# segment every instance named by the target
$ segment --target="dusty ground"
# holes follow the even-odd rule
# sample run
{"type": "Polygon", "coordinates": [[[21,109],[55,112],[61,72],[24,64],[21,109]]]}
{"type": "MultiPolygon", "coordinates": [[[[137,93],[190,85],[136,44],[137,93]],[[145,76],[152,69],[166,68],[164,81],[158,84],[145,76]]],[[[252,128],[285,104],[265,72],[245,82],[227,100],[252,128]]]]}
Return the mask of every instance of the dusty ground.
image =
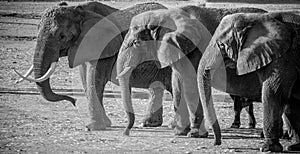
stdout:
{"type": "MultiPolygon", "coordinates": [[[[34,83],[25,82],[15,85],[14,81],[18,78],[12,69],[16,69],[23,73],[30,67],[32,60],[36,38],[38,18],[40,13],[46,8],[56,4],[57,3],[16,3],[0,2],[0,76],[0,153],[233,153],[237,152],[254,153],[258,152],[263,140],[259,138],[259,134],[262,129],[262,107],[261,103],[255,103],[255,114],[258,122],[257,129],[247,129],[248,118],[244,111],[242,114],[242,129],[229,129],[233,118],[233,105],[231,99],[225,94],[215,91],[214,96],[216,108],[223,134],[223,142],[221,146],[212,146],[213,142],[213,137],[211,129],[209,139],[192,139],[184,137],[175,137],[167,125],[173,115],[172,106],[170,96],[166,93],[164,104],[164,120],[163,127],[155,128],[140,128],[138,127],[145,112],[147,103],[145,90],[138,89],[134,89],[134,108],[137,115],[135,126],[131,133],[131,137],[124,137],[121,135],[126,122],[126,117],[123,110],[118,87],[109,83],[106,88],[104,103],[107,113],[113,123],[113,127],[105,131],[93,132],[85,132],[84,128],[88,117],[86,100],[82,94],[80,81],[77,70],[67,68],[66,59],[62,59],[60,65],[52,79],[51,84],[55,90],[61,93],[72,94],[78,99],[76,108],[69,103],[65,102],[52,103],[45,100],[37,94],[34,83]]],[[[295,4],[287,5],[280,4],[264,5],[255,5],[250,6],[262,8],[273,11],[280,10],[300,10],[300,5],[295,4]]],[[[238,4],[220,3],[218,4],[208,4],[208,6],[227,7],[249,6],[249,4],[238,4]]],[[[113,3],[109,2],[109,4],[115,7],[122,8],[131,5],[131,3],[113,3]]],[[[188,2],[164,3],[169,6],[176,6],[186,4],[188,2]]],[[[285,145],[290,143],[287,141],[281,141],[285,145]]]]}

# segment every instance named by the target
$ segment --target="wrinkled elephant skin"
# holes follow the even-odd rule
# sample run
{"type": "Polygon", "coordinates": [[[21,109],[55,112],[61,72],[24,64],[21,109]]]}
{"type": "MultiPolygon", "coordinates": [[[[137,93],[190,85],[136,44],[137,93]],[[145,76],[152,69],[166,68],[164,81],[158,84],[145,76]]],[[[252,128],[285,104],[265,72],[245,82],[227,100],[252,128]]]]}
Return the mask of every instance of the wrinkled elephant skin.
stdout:
{"type": "MultiPolygon", "coordinates": [[[[28,71],[24,78],[30,80],[27,76],[33,71],[36,79],[30,81],[36,81],[38,89],[43,97],[49,101],[57,101],[66,100],[75,104],[75,99],[69,96],[55,94],[50,87],[49,78],[51,74],[46,72],[53,72],[54,69],[51,69],[61,57],[67,56],[71,68],[79,66],[83,87],[88,100],[89,112],[89,121],[87,125],[87,130],[102,130],[111,125],[111,121],[107,116],[103,104],[103,94],[105,85],[108,81],[112,81],[118,84],[116,79],[110,79],[115,77],[115,62],[125,34],[129,27],[131,18],[135,15],[149,10],[164,9],[163,5],[156,3],[148,3],[138,4],[123,10],[119,10],[98,2],[83,3],[77,6],[66,6],[65,4],[47,9],[43,15],[39,24],[39,29],[33,64],[33,68],[28,71]]],[[[131,87],[146,88],[150,88],[151,94],[151,98],[150,102],[153,104],[162,104],[162,96],[164,88],[171,91],[171,68],[159,69],[153,61],[148,61],[138,66],[130,80],[131,87]],[[160,82],[155,86],[150,86],[154,82],[160,82]],[[147,76],[150,78],[143,78],[139,79],[140,76],[147,76]],[[153,101],[161,101],[156,103],[153,101]]],[[[149,113],[150,116],[157,113],[149,113]]],[[[156,116],[161,120],[163,119],[156,116]]]]}
{"type": "Polygon", "coordinates": [[[128,118],[128,124],[124,132],[125,135],[129,135],[129,130],[132,128],[135,118],[133,110],[130,92],[129,79],[133,69],[139,64],[149,60],[156,60],[158,65],[163,68],[171,66],[172,70],[172,89],[180,89],[180,104],[187,106],[186,111],[178,113],[177,125],[175,128],[175,134],[179,135],[183,133],[188,125],[187,119],[189,116],[190,130],[188,136],[195,137],[207,137],[207,131],[205,128],[203,123],[198,123],[203,120],[202,108],[199,102],[199,96],[196,85],[196,67],[197,67],[202,54],[201,53],[205,48],[211,36],[209,31],[197,19],[191,18],[182,9],[170,9],[166,10],[161,10],[145,12],[134,17],[132,20],[129,32],[127,34],[120,50],[117,62],[117,71],[121,90],[122,98],[128,118]],[[181,82],[178,84],[174,84],[177,82],[181,82]]]}
{"type": "Polygon", "coordinates": [[[261,149],[263,151],[281,152],[283,148],[279,141],[282,128],[282,115],[285,114],[295,132],[296,142],[286,149],[293,151],[300,151],[299,135],[300,131],[300,119],[299,88],[300,78],[299,79],[300,71],[300,30],[300,16],[289,12],[278,13],[252,14],[240,13],[224,17],[213,36],[200,62],[198,69],[198,87],[203,108],[211,124],[218,124],[212,101],[211,92],[211,86],[223,91],[232,94],[249,98],[261,98],[264,107],[263,114],[263,130],[265,137],[265,142],[261,149]]]}

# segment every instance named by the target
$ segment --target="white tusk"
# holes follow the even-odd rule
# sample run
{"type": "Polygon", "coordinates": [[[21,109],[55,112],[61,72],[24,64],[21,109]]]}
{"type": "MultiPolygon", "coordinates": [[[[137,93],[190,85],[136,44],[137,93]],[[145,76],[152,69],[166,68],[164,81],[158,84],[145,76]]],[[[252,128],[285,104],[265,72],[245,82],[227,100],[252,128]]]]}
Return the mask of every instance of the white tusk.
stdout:
{"type": "Polygon", "coordinates": [[[15,70],[14,71],[22,78],[29,81],[34,82],[41,82],[46,80],[52,75],[55,70],[57,62],[53,62],[47,72],[41,77],[37,79],[34,79],[26,77],[22,75],[18,72],[15,70]]]}
{"type": "MultiPolygon", "coordinates": [[[[28,77],[33,71],[33,65],[31,65],[31,66],[27,72],[25,73],[24,77],[28,77]]],[[[23,81],[25,79],[21,78],[16,81],[14,82],[17,84],[23,81]]]]}
{"type": "Polygon", "coordinates": [[[119,79],[126,74],[130,72],[129,71],[133,69],[133,67],[125,67],[123,71],[119,74],[117,75],[116,79],[119,79]]]}

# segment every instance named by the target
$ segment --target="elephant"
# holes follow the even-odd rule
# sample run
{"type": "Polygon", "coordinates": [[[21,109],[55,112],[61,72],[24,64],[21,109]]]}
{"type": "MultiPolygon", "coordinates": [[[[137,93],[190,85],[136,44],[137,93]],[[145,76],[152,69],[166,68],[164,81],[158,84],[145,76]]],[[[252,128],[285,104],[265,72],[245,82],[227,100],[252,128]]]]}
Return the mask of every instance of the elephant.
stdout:
{"type": "MultiPolygon", "coordinates": [[[[156,3],[146,3],[138,4],[123,10],[119,10],[98,2],[89,2],[74,6],[56,6],[45,11],[38,26],[39,31],[32,66],[24,76],[17,72],[23,79],[35,82],[40,93],[46,100],[54,102],[64,100],[70,101],[74,106],[76,100],[72,97],[54,93],[51,89],[49,81],[50,76],[54,71],[59,58],[67,56],[69,63],[69,67],[72,68],[79,66],[84,92],[88,100],[89,112],[89,122],[86,126],[87,130],[101,130],[111,126],[111,121],[107,116],[103,104],[103,94],[105,85],[109,81],[118,84],[118,80],[116,80],[116,66],[115,64],[121,44],[130,24],[131,18],[135,15],[149,10],[162,9],[167,9],[163,5],[156,3]],[[33,71],[35,79],[28,77],[33,71]]],[[[171,91],[171,68],[158,69],[154,61],[149,61],[140,65],[134,70],[130,80],[131,87],[144,88],[149,88],[151,96],[150,102],[162,101],[164,89],[171,91]]],[[[157,109],[152,113],[148,113],[159,122],[161,122],[162,109],[157,109]]],[[[151,120],[155,125],[159,125],[155,120],[151,120]]]]}
{"type": "Polygon", "coordinates": [[[282,121],[281,117],[284,113],[295,132],[296,139],[295,143],[286,148],[291,151],[300,151],[300,145],[299,137],[300,129],[300,114],[298,111],[300,108],[299,99],[300,101],[300,77],[300,54],[299,50],[300,44],[300,16],[290,12],[274,12],[272,13],[239,13],[225,16],[220,23],[216,30],[199,63],[197,75],[198,88],[205,116],[210,124],[218,128],[213,130],[215,134],[215,144],[221,144],[221,135],[220,128],[213,105],[211,91],[211,87],[235,95],[248,98],[261,98],[263,105],[263,132],[265,136],[265,144],[261,147],[261,151],[281,152],[283,148],[279,141],[280,132],[282,125],[282,121]]]}
{"type": "MultiPolygon", "coordinates": [[[[225,15],[240,12],[267,12],[261,9],[253,8],[235,8],[229,9],[211,8],[192,6],[186,6],[179,8],[188,15],[185,16],[192,16],[205,25],[210,33],[213,34],[220,21],[225,15]]],[[[171,128],[175,128],[175,135],[186,135],[190,131],[188,118],[189,114],[188,110],[185,104],[186,102],[181,103],[181,101],[185,101],[182,96],[183,95],[179,92],[183,89],[180,80],[176,79],[176,75],[173,75],[172,87],[174,92],[173,91],[174,102],[178,102],[174,105],[176,114],[174,120],[171,124],[171,128]]],[[[136,50],[130,51],[132,50],[123,51],[122,50],[128,46],[128,50],[130,46],[134,47],[137,43],[129,40],[137,40],[137,42],[146,38],[155,40],[157,36],[153,36],[160,34],[156,32],[156,29],[152,29],[145,27],[150,33],[142,33],[143,29],[134,30],[132,26],[131,27],[132,31],[129,31],[127,35],[128,38],[124,40],[122,48],[120,49],[118,61],[120,65],[119,66],[123,66],[127,65],[131,59],[130,58],[140,52],[133,52],[136,50]],[[137,35],[131,38],[130,35],[137,35]],[[124,54],[120,54],[121,50],[124,54]],[[130,53],[135,53],[131,55],[130,53]],[[128,59],[125,57],[129,57],[128,59]]],[[[123,101],[130,103],[130,91],[128,91],[128,86],[126,83],[122,94],[122,98],[127,98],[123,101]]],[[[201,57],[202,53],[197,51],[194,56],[192,61],[195,69],[198,67],[198,63],[201,57]]],[[[125,129],[125,134],[129,134],[129,131],[133,124],[134,120],[134,114],[128,113],[129,119],[129,123],[126,130],[125,129]]],[[[133,57],[137,60],[136,63],[147,61],[147,58],[133,57]]],[[[152,20],[147,14],[145,15],[140,15],[145,17],[145,19],[140,18],[141,22],[143,21],[152,20]]],[[[153,22],[161,20],[164,21],[163,17],[158,16],[153,18],[153,22]]],[[[117,66],[117,70],[119,68],[119,73],[125,72],[127,71],[129,72],[124,74],[130,74],[130,69],[123,71],[117,66]]],[[[168,28],[161,28],[164,30],[161,32],[168,31],[173,31],[168,28]]],[[[202,132],[207,132],[203,127],[202,132]]],[[[134,21],[132,21],[132,25],[134,25],[134,21]]],[[[194,55],[191,52],[190,56],[194,55]]],[[[206,135],[200,135],[203,137],[206,135]]],[[[137,17],[133,19],[137,19],[137,17]]],[[[181,39],[180,37],[177,39],[181,39]]],[[[123,87],[121,83],[121,87],[123,87]]],[[[131,108],[128,110],[132,110],[131,108]]]]}
{"type": "MultiPolygon", "coordinates": [[[[179,8],[183,10],[187,13],[195,16],[200,21],[204,24],[211,34],[213,34],[219,23],[222,18],[227,15],[230,14],[242,12],[252,12],[254,13],[257,12],[263,13],[268,12],[262,9],[245,7],[239,8],[213,8],[202,6],[187,5],[179,8]]],[[[235,121],[237,125],[239,121],[239,116],[242,109],[242,107],[240,103],[244,103],[247,98],[242,98],[238,96],[232,96],[230,97],[234,100],[235,116],[234,123],[235,121]]],[[[256,124],[255,118],[253,112],[253,106],[249,101],[249,106],[247,107],[247,111],[249,108],[249,128],[254,128],[256,124]]],[[[175,100],[179,98],[180,98],[180,89],[177,88],[177,92],[173,92],[174,101],[175,100]]],[[[152,126],[154,125],[148,122],[152,120],[151,119],[151,118],[149,117],[144,119],[144,126],[152,126]]],[[[176,124],[176,114],[174,120],[173,119],[168,127],[175,128],[176,124]]],[[[177,100],[174,105],[175,112],[178,109],[180,100],[177,100]]],[[[162,106],[162,104],[152,104],[152,106],[162,106]]],[[[159,102],[155,102],[153,103],[157,103],[159,102]]],[[[151,109],[150,107],[147,108],[151,109]]]]}
{"type": "Polygon", "coordinates": [[[196,71],[201,55],[201,50],[203,51],[208,44],[211,37],[210,33],[202,23],[197,19],[191,16],[181,9],[173,8],[174,9],[162,10],[155,10],[142,13],[132,18],[131,24],[120,49],[117,61],[117,77],[120,83],[122,99],[128,119],[128,123],[123,133],[125,135],[129,135],[130,131],[134,123],[135,117],[132,105],[131,95],[129,83],[129,78],[134,68],[141,63],[151,60],[155,60],[157,65],[162,69],[169,66],[172,68],[172,89],[179,88],[181,93],[178,99],[180,99],[180,109],[187,108],[188,116],[178,115],[177,125],[175,129],[175,135],[178,132],[183,132],[188,121],[190,125],[190,130],[187,135],[190,137],[207,137],[208,133],[203,123],[198,123],[203,120],[202,107],[199,101],[199,94],[197,90],[196,75],[196,71]]]}

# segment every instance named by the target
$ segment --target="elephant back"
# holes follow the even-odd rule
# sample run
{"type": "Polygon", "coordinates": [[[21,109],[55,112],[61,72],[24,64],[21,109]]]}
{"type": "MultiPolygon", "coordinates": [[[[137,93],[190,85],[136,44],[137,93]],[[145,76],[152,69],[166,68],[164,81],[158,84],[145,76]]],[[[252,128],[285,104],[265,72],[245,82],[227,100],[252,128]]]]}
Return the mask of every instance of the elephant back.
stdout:
{"type": "Polygon", "coordinates": [[[207,28],[211,34],[213,34],[223,18],[224,17],[227,15],[237,13],[264,13],[268,12],[262,9],[249,7],[233,8],[208,8],[210,7],[196,6],[191,5],[187,6],[181,7],[181,9],[189,14],[194,16],[201,22],[202,22],[205,27],[207,27],[207,28]]]}
{"type": "Polygon", "coordinates": [[[81,6],[84,10],[88,10],[96,13],[101,15],[102,16],[107,16],[119,10],[115,8],[114,8],[99,2],[95,2],[96,1],[92,2],[89,2],[81,4],[80,4],[77,6],[72,6],[75,7],[81,6]]]}
{"type": "Polygon", "coordinates": [[[147,11],[154,10],[162,9],[166,9],[168,8],[163,5],[158,3],[152,2],[147,2],[149,3],[145,3],[137,4],[135,5],[119,11],[115,12],[114,18],[119,22],[118,26],[120,26],[120,28],[124,35],[123,36],[126,34],[130,25],[131,20],[134,16],[147,11]]]}

